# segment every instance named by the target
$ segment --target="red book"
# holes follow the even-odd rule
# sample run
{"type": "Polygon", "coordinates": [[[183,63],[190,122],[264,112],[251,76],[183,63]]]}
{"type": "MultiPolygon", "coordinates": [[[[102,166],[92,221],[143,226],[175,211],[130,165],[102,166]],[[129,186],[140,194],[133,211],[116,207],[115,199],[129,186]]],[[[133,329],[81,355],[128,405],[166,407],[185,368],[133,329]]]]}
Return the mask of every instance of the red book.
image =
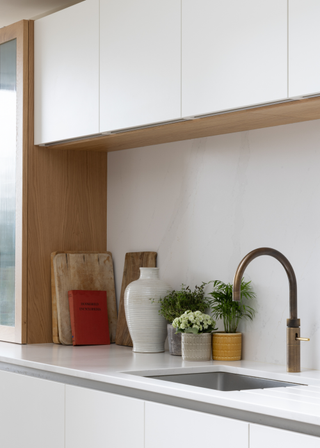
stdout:
{"type": "Polygon", "coordinates": [[[72,337],[73,345],[105,345],[110,344],[107,305],[107,300],[106,291],[95,291],[73,290],[68,292],[72,337]]]}

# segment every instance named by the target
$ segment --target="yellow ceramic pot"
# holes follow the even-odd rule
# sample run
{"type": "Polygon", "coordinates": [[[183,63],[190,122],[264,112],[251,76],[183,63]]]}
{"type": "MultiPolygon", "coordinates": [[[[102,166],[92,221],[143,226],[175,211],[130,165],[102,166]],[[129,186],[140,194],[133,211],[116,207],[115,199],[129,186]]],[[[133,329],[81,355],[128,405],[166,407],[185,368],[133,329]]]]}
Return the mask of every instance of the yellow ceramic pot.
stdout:
{"type": "Polygon", "coordinates": [[[218,332],[212,334],[212,356],[213,360],[232,361],[241,360],[242,342],[242,333],[232,333],[218,332]]]}

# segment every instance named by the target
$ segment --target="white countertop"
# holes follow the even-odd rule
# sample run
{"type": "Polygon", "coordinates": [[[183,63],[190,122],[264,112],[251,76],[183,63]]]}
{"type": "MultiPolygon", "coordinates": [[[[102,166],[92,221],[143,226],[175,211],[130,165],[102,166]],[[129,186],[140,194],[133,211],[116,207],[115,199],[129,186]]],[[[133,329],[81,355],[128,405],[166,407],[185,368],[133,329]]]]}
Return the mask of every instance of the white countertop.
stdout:
{"type": "Polygon", "coordinates": [[[192,362],[182,361],[181,357],[173,356],[168,353],[150,354],[133,353],[131,348],[118,346],[113,344],[109,346],[86,346],[80,347],[64,346],[53,344],[18,345],[0,342],[0,362],[7,363],[12,365],[84,379],[170,396],[198,402],[266,415],[320,426],[320,371],[310,370],[303,370],[299,373],[286,373],[286,366],[270,365],[247,361],[225,362],[212,361],[204,362],[192,362]],[[228,392],[212,390],[153,379],[130,374],[130,372],[141,372],[145,375],[151,375],[164,374],[163,369],[169,373],[186,373],[210,371],[223,371],[303,384],[309,386],[282,387],[228,392]]]}

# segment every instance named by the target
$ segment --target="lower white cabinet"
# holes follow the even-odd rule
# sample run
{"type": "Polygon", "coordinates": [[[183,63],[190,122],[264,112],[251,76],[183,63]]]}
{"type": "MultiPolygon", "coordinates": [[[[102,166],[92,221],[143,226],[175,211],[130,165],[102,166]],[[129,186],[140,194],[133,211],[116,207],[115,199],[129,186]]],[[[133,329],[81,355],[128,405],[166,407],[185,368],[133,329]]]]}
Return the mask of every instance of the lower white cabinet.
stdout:
{"type": "Polygon", "coordinates": [[[144,402],[140,400],[104,392],[73,386],[66,385],[66,443],[65,448],[105,448],[109,447],[126,448],[144,448],[144,402]]]}
{"type": "Polygon", "coordinates": [[[18,448],[22,447],[43,448],[64,448],[64,395],[65,385],[58,383],[4,371],[0,371],[0,445],[4,448],[18,448]]]}
{"type": "Polygon", "coordinates": [[[228,418],[156,403],[76,386],[67,385],[56,382],[0,370],[0,446],[6,448],[107,448],[111,447],[122,448],[162,448],[166,446],[192,448],[199,446],[226,448],[236,447],[241,448],[320,448],[320,438],[288,431],[240,421],[228,418]]]}
{"type": "Polygon", "coordinates": [[[248,440],[249,424],[228,418],[211,415],[200,412],[188,410],[166,405],[146,402],[145,407],[145,448],[162,448],[166,446],[192,448],[202,446],[210,447],[229,448],[233,447],[242,448],[248,448],[248,440]]]}
{"type": "Polygon", "coordinates": [[[312,436],[297,433],[285,430],[267,427],[259,425],[254,424],[250,424],[250,448],[283,448],[287,447],[294,448],[320,448],[320,438],[312,436]]]}

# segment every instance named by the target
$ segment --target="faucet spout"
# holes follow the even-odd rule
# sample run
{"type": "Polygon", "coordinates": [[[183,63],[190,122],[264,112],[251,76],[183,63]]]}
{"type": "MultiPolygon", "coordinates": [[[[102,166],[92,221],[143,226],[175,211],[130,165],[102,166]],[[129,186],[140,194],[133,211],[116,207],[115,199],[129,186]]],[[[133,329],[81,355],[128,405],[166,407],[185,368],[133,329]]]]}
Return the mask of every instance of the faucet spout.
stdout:
{"type": "Polygon", "coordinates": [[[283,254],[276,250],[271,248],[259,248],[252,251],[245,256],[240,263],[235,273],[233,285],[233,300],[239,301],[241,297],[241,279],[242,279],[246,268],[251,261],[260,256],[267,255],[274,257],[282,264],[287,274],[289,282],[289,291],[290,317],[287,321],[287,370],[290,372],[300,372],[300,340],[298,339],[300,336],[300,320],[297,316],[297,286],[296,277],[292,266],[288,260],[283,254]]]}

